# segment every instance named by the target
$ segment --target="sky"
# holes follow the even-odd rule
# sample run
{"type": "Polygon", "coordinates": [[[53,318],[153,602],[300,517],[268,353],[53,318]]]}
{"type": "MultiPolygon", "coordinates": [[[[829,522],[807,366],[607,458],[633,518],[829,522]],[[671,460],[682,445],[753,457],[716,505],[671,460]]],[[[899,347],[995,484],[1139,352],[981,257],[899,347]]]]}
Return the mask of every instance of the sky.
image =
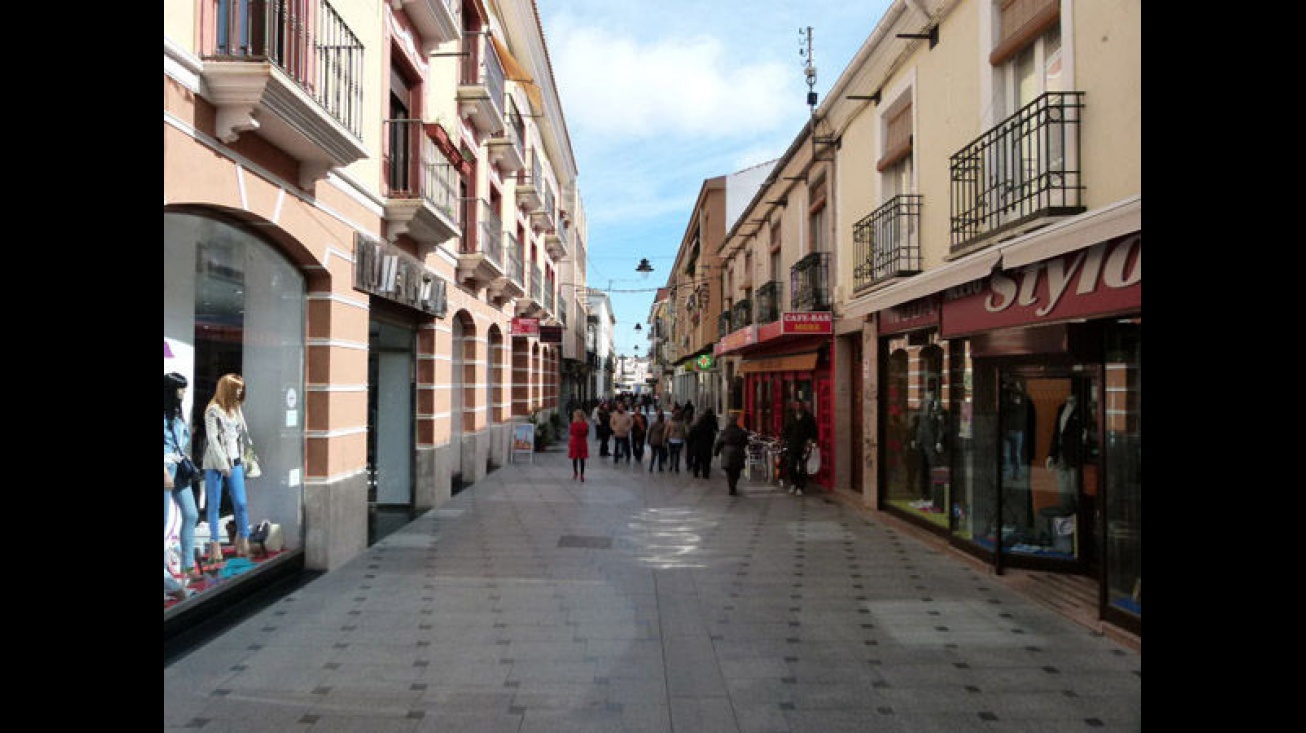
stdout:
{"type": "Polygon", "coordinates": [[[807,27],[812,27],[812,55],[817,71],[816,91],[820,102],[882,18],[891,0],[809,0],[803,2],[767,0],[536,0],[578,171],[578,183],[588,224],[588,286],[609,291],[616,320],[614,342],[618,355],[644,356],[648,348],[648,316],[657,288],[665,284],[703,182],[781,157],[810,118],[805,75],[807,27]],[[646,257],[655,270],[645,277],[634,269],[646,257]]]}

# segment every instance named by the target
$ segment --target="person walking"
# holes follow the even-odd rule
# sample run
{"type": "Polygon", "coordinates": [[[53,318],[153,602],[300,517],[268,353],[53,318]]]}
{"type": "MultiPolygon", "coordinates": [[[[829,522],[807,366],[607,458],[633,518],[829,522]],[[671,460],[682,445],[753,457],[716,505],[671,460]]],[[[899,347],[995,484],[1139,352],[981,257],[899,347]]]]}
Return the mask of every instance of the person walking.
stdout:
{"type": "Polygon", "coordinates": [[[593,415],[594,420],[596,437],[600,445],[599,457],[608,457],[610,453],[609,448],[609,440],[611,435],[610,422],[610,413],[607,401],[602,401],[595,407],[593,415]]]}
{"type": "Polygon", "coordinates": [[[624,402],[618,401],[616,408],[616,412],[611,415],[610,424],[614,441],[612,454],[615,464],[620,463],[623,455],[629,465],[631,458],[631,444],[630,435],[634,424],[632,415],[626,411],[624,402]]]}
{"type": "Polygon", "coordinates": [[[583,411],[578,409],[573,412],[572,420],[569,426],[568,454],[573,466],[573,480],[584,482],[585,464],[588,454],[588,442],[589,424],[583,411]]]}
{"type": "Polygon", "coordinates": [[[675,473],[680,473],[680,454],[686,439],[687,432],[681,410],[677,409],[672,412],[666,432],[666,440],[669,457],[670,470],[675,473]]]}
{"type": "Polygon", "coordinates": [[[737,486],[740,475],[744,467],[748,441],[748,433],[738,425],[739,411],[730,410],[727,415],[727,425],[714,440],[713,454],[720,456],[722,466],[726,473],[730,495],[737,495],[737,486]]]}
{"type": "Polygon", "coordinates": [[[716,414],[709,405],[702,412],[700,416],[691,429],[687,441],[689,456],[689,466],[693,475],[705,479],[709,478],[714,445],[718,430],[716,414]]]}
{"type": "Polygon", "coordinates": [[[647,418],[643,412],[636,410],[633,415],[633,422],[630,437],[634,460],[637,465],[642,465],[642,462],[648,425],[647,418]]]}
{"type": "Polygon", "coordinates": [[[787,459],[792,486],[790,493],[803,496],[807,480],[806,463],[811,446],[815,444],[818,438],[818,428],[805,403],[796,399],[793,403],[794,409],[794,416],[784,430],[784,449],[787,459]]]}
{"type": "Polygon", "coordinates": [[[666,447],[666,437],[668,425],[662,409],[657,409],[654,420],[648,427],[646,439],[651,452],[650,459],[649,472],[653,472],[655,462],[659,472],[663,472],[665,467],[667,454],[666,447]]]}

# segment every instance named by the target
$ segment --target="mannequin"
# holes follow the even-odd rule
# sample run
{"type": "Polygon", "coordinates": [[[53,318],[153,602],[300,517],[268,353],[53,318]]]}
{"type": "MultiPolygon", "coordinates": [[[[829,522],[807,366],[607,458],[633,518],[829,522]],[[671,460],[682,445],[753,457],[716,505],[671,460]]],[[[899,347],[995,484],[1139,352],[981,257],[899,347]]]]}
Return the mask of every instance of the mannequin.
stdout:
{"type": "Polygon", "coordinates": [[[250,525],[248,515],[244,469],[241,458],[243,446],[249,441],[242,408],[246,397],[244,380],[239,374],[225,374],[219,379],[214,395],[205,410],[206,445],[202,466],[204,470],[208,521],[210,529],[209,561],[216,564],[224,561],[221,540],[223,530],[219,523],[219,513],[224,487],[230,495],[237,532],[234,543],[237,557],[248,557],[250,525]]]}
{"type": "Polygon", "coordinates": [[[166,532],[169,515],[174,509],[181,512],[180,545],[180,556],[183,576],[189,581],[202,579],[203,575],[196,566],[194,549],[198,512],[195,501],[193,485],[175,485],[173,480],[177,471],[177,463],[183,455],[189,455],[191,439],[190,427],[182,414],[184,394],[189,382],[179,373],[171,372],[163,375],[164,422],[164,515],[166,532]]]}
{"type": "Polygon", "coordinates": [[[943,455],[945,450],[947,425],[946,416],[939,401],[933,392],[927,392],[916,420],[911,447],[919,452],[918,482],[922,502],[933,500],[931,492],[932,469],[944,465],[943,455]]]}
{"type": "Polygon", "coordinates": [[[1083,410],[1078,404],[1077,397],[1072,394],[1066,398],[1065,402],[1058,408],[1054,425],[1052,439],[1047,461],[1047,467],[1056,473],[1061,504],[1066,507],[1074,507],[1078,499],[1080,468],[1083,463],[1085,433],[1083,410]]]}
{"type": "Polygon", "coordinates": [[[1001,421],[1003,448],[1003,472],[1004,478],[1019,480],[1022,474],[1022,467],[1027,467],[1034,452],[1033,439],[1035,420],[1034,406],[1023,390],[1019,382],[1013,380],[1004,384],[1002,392],[1001,421]]]}

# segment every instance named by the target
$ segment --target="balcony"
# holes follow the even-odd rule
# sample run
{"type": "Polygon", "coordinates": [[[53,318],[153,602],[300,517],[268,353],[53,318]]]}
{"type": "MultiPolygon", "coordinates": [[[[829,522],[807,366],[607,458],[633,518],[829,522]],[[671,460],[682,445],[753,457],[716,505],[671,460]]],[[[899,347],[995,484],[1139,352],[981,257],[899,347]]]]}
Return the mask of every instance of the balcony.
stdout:
{"type": "Polygon", "coordinates": [[[518,172],[517,183],[515,191],[518,205],[522,210],[531,213],[540,209],[543,203],[539,187],[542,183],[538,154],[533,150],[527,149],[526,154],[526,165],[518,172]]]}
{"type": "Polygon", "coordinates": [[[505,73],[501,62],[485,31],[465,35],[463,39],[463,49],[467,54],[463,59],[459,86],[457,92],[460,116],[483,135],[499,135],[504,128],[505,73]]]}
{"type": "Polygon", "coordinates": [[[386,182],[384,209],[388,237],[392,242],[399,234],[408,234],[424,248],[432,248],[462,233],[461,208],[458,201],[459,171],[444,158],[420,120],[398,119],[384,121],[386,148],[383,159],[386,182]]]}
{"type": "Polygon", "coordinates": [[[782,301],[782,282],[773,280],[762,284],[756,289],[754,296],[756,302],[755,311],[755,317],[757,325],[762,325],[775,322],[780,320],[782,301]]]}
{"type": "Polygon", "coordinates": [[[459,281],[475,289],[485,288],[506,278],[502,253],[504,233],[500,218],[494,207],[487,201],[480,199],[472,204],[458,257],[457,274],[459,281]]]}
{"type": "Polygon", "coordinates": [[[803,257],[791,267],[790,277],[791,293],[791,308],[795,311],[823,311],[830,310],[831,303],[829,289],[828,264],[828,252],[813,252],[803,257]]]}
{"type": "Polygon", "coordinates": [[[728,309],[719,314],[718,321],[718,339],[723,338],[733,331],[732,322],[732,311],[728,309]]]}
{"type": "Polygon", "coordinates": [[[1086,210],[1082,202],[1083,183],[1080,168],[1080,121],[1084,92],[1053,92],[1044,94],[952,156],[950,164],[951,183],[950,240],[952,253],[967,251],[1007,236],[1014,236],[1086,210]]]}
{"type": "Polygon", "coordinates": [[[209,101],[216,107],[215,133],[224,143],[234,143],[244,132],[252,132],[299,161],[299,185],[307,190],[334,168],[342,168],[369,155],[361,140],[363,46],[325,0],[306,4],[277,2],[213,3],[216,25],[201,72],[209,101]]]}
{"type": "Polygon", "coordinates": [[[542,206],[531,213],[531,225],[533,230],[537,232],[547,231],[554,228],[556,218],[554,210],[554,193],[549,189],[546,181],[542,181],[538,184],[543,192],[543,199],[542,206]]]}
{"type": "Polygon", "coordinates": [[[541,317],[545,316],[544,281],[542,268],[536,264],[532,264],[530,270],[531,279],[526,293],[519,297],[516,304],[516,315],[527,317],[541,317]]]}
{"type": "Polygon", "coordinates": [[[506,270],[503,277],[497,279],[488,286],[490,294],[498,303],[502,303],[511,298],[520,298],[525,292],[524,268],[521,256],[521,247],[516,235],[509,231],[504,233],[506,244],[504,253],[506,270]]]}
{"type": "Polygon", "coordinates": [[[461,38],[462,23],[462,0],[390,0],[393,7],[402,9],[421,36],[421,50],[425,56],[436,50],[438,45],[461,38]]]}
{"type": "Polygon", "coordinates": [[[525,137],[524,121],[520,114],[514,111],[508,115],[507,122],[501,134],[486,140],[488,157],[491,164],[497,166],[502,173],[506,175],[522,170],[524,166],[523,141],[525,137]]]}
{"type": "Polygon", "coordinates": [[[730,311],[731,315],[731,331],[735,331],[753,324],[752,300],[744,299],[736,302],[730,311]]]}
{"type": "Polygon", "coordinates": [[[547,231],[544,238],[544,244],[549,255],[556,261],[560,261],[566,257],[568,253],[568,228],[564,222],[547,231]]]}
{"type": "Polygon", "coordinates": [[[900,195],[893,198],[854,225],[853,237],[855,248],[854,293],[890,279],[918,274],[923,269],[920,241],[920,218],[922,199],[921,195],[900,195]]]}

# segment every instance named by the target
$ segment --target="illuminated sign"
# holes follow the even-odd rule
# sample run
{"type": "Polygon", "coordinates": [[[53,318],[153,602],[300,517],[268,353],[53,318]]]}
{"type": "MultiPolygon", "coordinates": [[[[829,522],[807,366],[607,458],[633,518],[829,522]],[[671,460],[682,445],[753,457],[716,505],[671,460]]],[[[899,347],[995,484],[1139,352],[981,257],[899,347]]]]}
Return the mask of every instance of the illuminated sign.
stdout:
{"type": "Polygon", "coordinates": [[[833,334],[833,313],[828,311],[812,311],[810,312],[782,312],[782,334],[833,334]]]}

